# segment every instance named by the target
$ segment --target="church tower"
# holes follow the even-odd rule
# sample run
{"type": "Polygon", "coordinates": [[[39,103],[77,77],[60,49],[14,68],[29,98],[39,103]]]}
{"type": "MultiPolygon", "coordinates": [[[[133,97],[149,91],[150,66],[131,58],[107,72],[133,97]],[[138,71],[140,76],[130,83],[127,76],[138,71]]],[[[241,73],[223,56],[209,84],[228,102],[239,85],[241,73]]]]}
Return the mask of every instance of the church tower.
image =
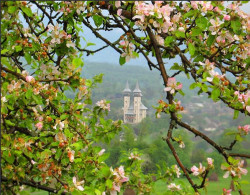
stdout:
{"type": "Polygon", "coordinates": [[[123,90],[124,102],[123,112],[124,114],[124,121],[125,123],[128,122],[126,116],[127,111],[128,113],[128,109],[130,105],[130,101],[131,91],[129,87],[128,81],[127,81],[125,89],[123,90]]]}
{"type": "Polygon", "coordinates": [[[142,117],[140,111],[141,102],[141,98],[142,94],[140,88],[139,90],[139,85],[137,80],[136,86],[133,92],[134,100],[134,112],[136,116],[135,119],[135,123],[139,123],[141,121],[142,117]]]}

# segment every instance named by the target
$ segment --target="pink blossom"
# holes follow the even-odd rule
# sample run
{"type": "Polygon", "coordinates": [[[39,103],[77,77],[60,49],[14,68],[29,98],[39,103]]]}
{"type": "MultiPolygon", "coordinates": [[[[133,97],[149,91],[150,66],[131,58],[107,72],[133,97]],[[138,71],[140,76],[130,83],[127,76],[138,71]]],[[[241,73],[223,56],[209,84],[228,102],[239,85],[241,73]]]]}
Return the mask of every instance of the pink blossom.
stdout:
{"type": "Polygon", "coordinates": [[[247,125],[243,126],[238,126],[238,128],[239,130],[244,132],[245,134],[249,134],[247,133],[250,132],[250,125],[247,125]]]}
{"type": "Polygon", "coordinates": [[[114,180],[112,188],[111,192],[110,190],[111,195],[116,195],[118,191],[119,193],[120,191],[120,187],[122,184],[123,183],[128,181],[129,179],[129,178],[125,176],[124,168],[123,166],[119,166],[121,167],[117,168],[114,170],[111,168],[110,167],[111,171],[115,177],[114,180]]]}
{"type": "Polygon", "coordinates": [[[103,154],[105,151],[105,149],[103,149],[98,153],[98,156],[104,155],[103,154]]]}
{"type": "Polygon", "coordinates": [[[244,161],[243,160],[241,161],[236,165],[232,166],[234,165],[231,165],[227,167],[226,168],[223,164],[221,167],[221,169],[226,171],[226,172],[223,177],[223,178],[227,178],[230,174],[232,177],[236,177],[236,176],[240,178],[241,178],[242,175],[246,175],[248,171],[247,170],[247,169],[242,168],[244,164],[244,161]]]}
{"type": "Polygon", "coordinates": [[[172,94],[176,91],[174,90],[178,90],[182,89],[182,84],[181,83],[177,85],[176,80],[174,77],[170,77],[172,78],[168,78],[168,80],[167,87],[163,90],[166,91],[170,91],[171,95],[172,94]]]}
{"type": "Polygon", "coordinates": [[[115,7],[117,8],[121,6],[121,1],[117,0],[119,1],[115,1],[115,7]]]}
{"type": "Polygon", "coordinates": [[[138,159],[136,160],[141,160],[141,159],[138,154],[131,153],[129,157],[129,159],[135,160],[138,159]]]}
{"type": "Polygon", "coordinates": [[[110,104],[106,102],[108,101],[105,100],[101,100],[99,101],[95,104],[104,110],[106,110],[110,111],[110,104]]]}
{"type": "Polygon", "coordinates": [[[43,123],[42,122],[38,122],[35,126],[38,130],[41,130],[43,126],[43,123]]]}
{"type": "Polygon", "coordinates": [[[122,12],[122,9],[118,9],[117,11],[117,15],[120,16],[121,16],[122,12]]]}
{"type": "Polygon", "coordinates": [[[68,151],[68,157],[70,162],[73,162],[74,161],[74,157],[75,151],[70,149],[68,151]]]}
{"type": "Polygon", "coordinates": [[[173,191],[177,191],[181,190],[181,189],[180,185],[176,185],[175,183],[171,183],[171,184],[167,186],[169,190],[173,191]]]}
{"type": "Polygon", "coordinates": [[[203,167],[201,163],[199,163],[200,167],[198,168],[195,166],[192,167],[191,170],[192,171],[194,176],[197,176],[201,174],[205,171],[205,167],[203,167]]]}
{"type": "Polygon", "coordinates": [[[159,45],[165,46],[164,45],[164,39],[159,35],[155,35],[155,38],[159,45]]]}
{"type": "Polygon", "coordinates": [[[207,160],[209,167],[213,167],[213,162],[215,161],[211,158],[207,158],[207,160]]]}
{"type": "Polygon", "coordinates": [[[179,167],[176,165],[174,165],[174,169],[177,176],[177,178],[179,178],[181,174],[179,167]]]}
{"type": "Polygon", "coordinates": [[[215,7],[214,10],[216,12],[221,12],[221,10],[217,7],[215,7]]]}
{"type": "Polygon", "coordinates": [[[80,181],[81,182],[78,181],[77,183],[76,178],[74,175],[73,179],[73,183],[78,190],[83,191],[84,191],[84,187],[83,189],[82,185],[84,182],[84,180],[80,181]]]}
{"type": "Polygon", "coordinates": [[[233,191],[231,189],[227,190],[228,189],[223,188],[223,195],[231,195],[231,191],[233,191]]]}
{"type": "Polygon", "coordinates": [[[212,35],[215,35],[218,31],[220,29],[220,25],[224,23],[217,17],[216,19],[210,19],[210,23],[213,25],[209,27],[209,31],[210,30],[212,35]]]}
{"type": "Polygon", "coordinates": [[[34,77],[30,76],[26,76],[25,80],[26,78],[26,82],[30,83],[34,83],[35,81],[34,77]]]}
{"type": "Polygon", "coordinates": [[[224,20],[229,21],[230,20],[230,16],[228,15],[224,15],[224,20]]]}

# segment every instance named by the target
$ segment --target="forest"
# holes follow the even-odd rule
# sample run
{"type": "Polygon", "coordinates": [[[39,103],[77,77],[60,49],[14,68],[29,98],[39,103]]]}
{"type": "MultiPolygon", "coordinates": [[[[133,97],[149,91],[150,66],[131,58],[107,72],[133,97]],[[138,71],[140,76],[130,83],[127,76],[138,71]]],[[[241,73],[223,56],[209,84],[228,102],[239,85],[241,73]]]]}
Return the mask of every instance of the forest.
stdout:
{"type": "Polygon", "coordinates": [[[165,194],[196,195],[203,194],[244,195],[249,192],[250,124],[250,37],[249,14],[245,13],[248,2],[196,1],[179,2],[171,1],[2,1],[1,6],[1,139],[1,194],[45,194],[99,195],[136,194],[165,194]],[[132,89],[138,89],[132,93],[137,102],[130,113],[123,115],[124,89],[127,81],[132,89]],[[126,118],[138,116],[138,108],[147,106],[147,115],[140,123],[132,124],[124,123],[126,118]]]}

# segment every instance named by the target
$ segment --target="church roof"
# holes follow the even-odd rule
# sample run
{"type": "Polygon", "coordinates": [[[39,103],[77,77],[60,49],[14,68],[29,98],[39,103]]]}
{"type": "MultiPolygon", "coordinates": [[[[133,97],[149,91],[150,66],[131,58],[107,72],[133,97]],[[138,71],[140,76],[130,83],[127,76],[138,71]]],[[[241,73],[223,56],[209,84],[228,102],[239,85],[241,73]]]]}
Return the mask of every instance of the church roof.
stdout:
{"type": "Polygon", "coordinates": [[[132,92],[131,91],[129,87],[128,81],[127,81],[125,89],[123,91],[124,93],[128,92],[132,92]]]}
{"type": "Polygon", "coordinates": [[[133,92],[136,93],[141,93],[141,90],[139,89],[139,85],[137,80],[136,86],[133,92]]]}
{"type": "Polygon", "coordinates": [[[129,108],[128,109],[127,113],[124,114],[135,115],[134,110],[134,108],[133,103],[131,103],[129,108]]]}
{"type": "Polygon", "coordinates": [[[140,108],[142,110],[147,110],[148,108],[147,107],[142,104],[144,103],[141,103],[140,108]]]}

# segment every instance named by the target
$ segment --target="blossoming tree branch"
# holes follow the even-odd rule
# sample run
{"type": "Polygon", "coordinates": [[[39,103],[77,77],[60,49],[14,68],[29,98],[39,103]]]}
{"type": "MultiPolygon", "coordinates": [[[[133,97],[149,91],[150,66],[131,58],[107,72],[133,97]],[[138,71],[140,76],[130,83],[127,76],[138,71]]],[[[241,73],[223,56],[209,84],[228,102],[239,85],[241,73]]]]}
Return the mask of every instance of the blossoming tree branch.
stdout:
{"type": "MultiPolygon", "coordinates": [[[[250,155],[230,152],[237,142],[241,142],[250,130],[250,125],[240,125],[234,132],[235,140],[227,145],[220,145],[182,119],[180,111],[185,110],[180,101],[176,98],[176,94],[186,95],[176,76],[184,72],[193,82],[189,89],[199,88],[199,94],[205,93],[215,101],[220,101],[233,110],[235,119],[242,112],[247,118],[250,114],[250,75],[249,40],[250,24],[249,15],[240,10],[241,2],[233,2],[227,5],[221,2],[194,1],[190,2],[138,1],[75,1],[68,2],[40,1],[1,2],[1,43],[2,47],[1,54],[1,167],[1,187],[4,193],[11,194],[30,188],[35,188],[53,193],[70,194],[110,194],[114,195],[127,188],[132,188],[139,194],[151,193],[153,183],[151,175],[145,175],[142,171],[140,153],[135,150],[126,156],[119,167],[108,167],[104,162],[108,157],[104,150],[95,143],[108,142],[121,130],[121,121],[113,121],[105,117],[110,109],[109,101],[103,100],[92,103],[91,90],[102,80],[102,75],[98,75],[91,79],[82,78],[80,74],[83,63],[82,54],[90,55],[109,47],[120,54],[119,64],[123,65],[133,58],[144,57],[150,70],[155,69],[160,72],[166,93],[166,100],[160,100],[156,110],[156,117],[166,114],[170,115],[171,121],[165,124],[168,130],[165,140],[177,162],[175,166],[162,170],[162,174],[156,176],[156,180],[163,180],[169,182],[165,189],[175,194],[186,194],[191,190],[187,186],[176,185],[175,180],[182,174],[186,177],[196,195],[205,187],[207,177],[214,166],[213,158],[207,158],[207,163],[186,167],[179,157],[172,142],[177,142],[182,149],[186,144],[179,138],[174,137],[172,133],[176,128],[181,127],[199,137],[209,144],[223,156],[225,161],[220,168],[225,171],[224,178],[231,176],[239,194],[243,194],[240,181],[242,175],[247,175],[247,170],[243,168],[241,157],[249,159],[250,155]],[[96,50],[88,50],[89,42],[84,46],[79,43],[86,40],[81,35],[83,28],[87,28],[106,45],[96,50]],[[118,39],[112,43],[102,32],[119,29],[121,33],[118,39]],[[69,98],[64,94],[68,90],[75,90],[75,98],[69,98]],[[166,59],[181,59],[181,63],[165,64],[166,59]],[[196,184],[193,180],[193,176],[201,178],[201,182],[196,184]],[[167,70],[176,71],[171,75],[167,70]]],[[[221,193],[230,194],[231,189],[224,189],[221,193]]]]}

